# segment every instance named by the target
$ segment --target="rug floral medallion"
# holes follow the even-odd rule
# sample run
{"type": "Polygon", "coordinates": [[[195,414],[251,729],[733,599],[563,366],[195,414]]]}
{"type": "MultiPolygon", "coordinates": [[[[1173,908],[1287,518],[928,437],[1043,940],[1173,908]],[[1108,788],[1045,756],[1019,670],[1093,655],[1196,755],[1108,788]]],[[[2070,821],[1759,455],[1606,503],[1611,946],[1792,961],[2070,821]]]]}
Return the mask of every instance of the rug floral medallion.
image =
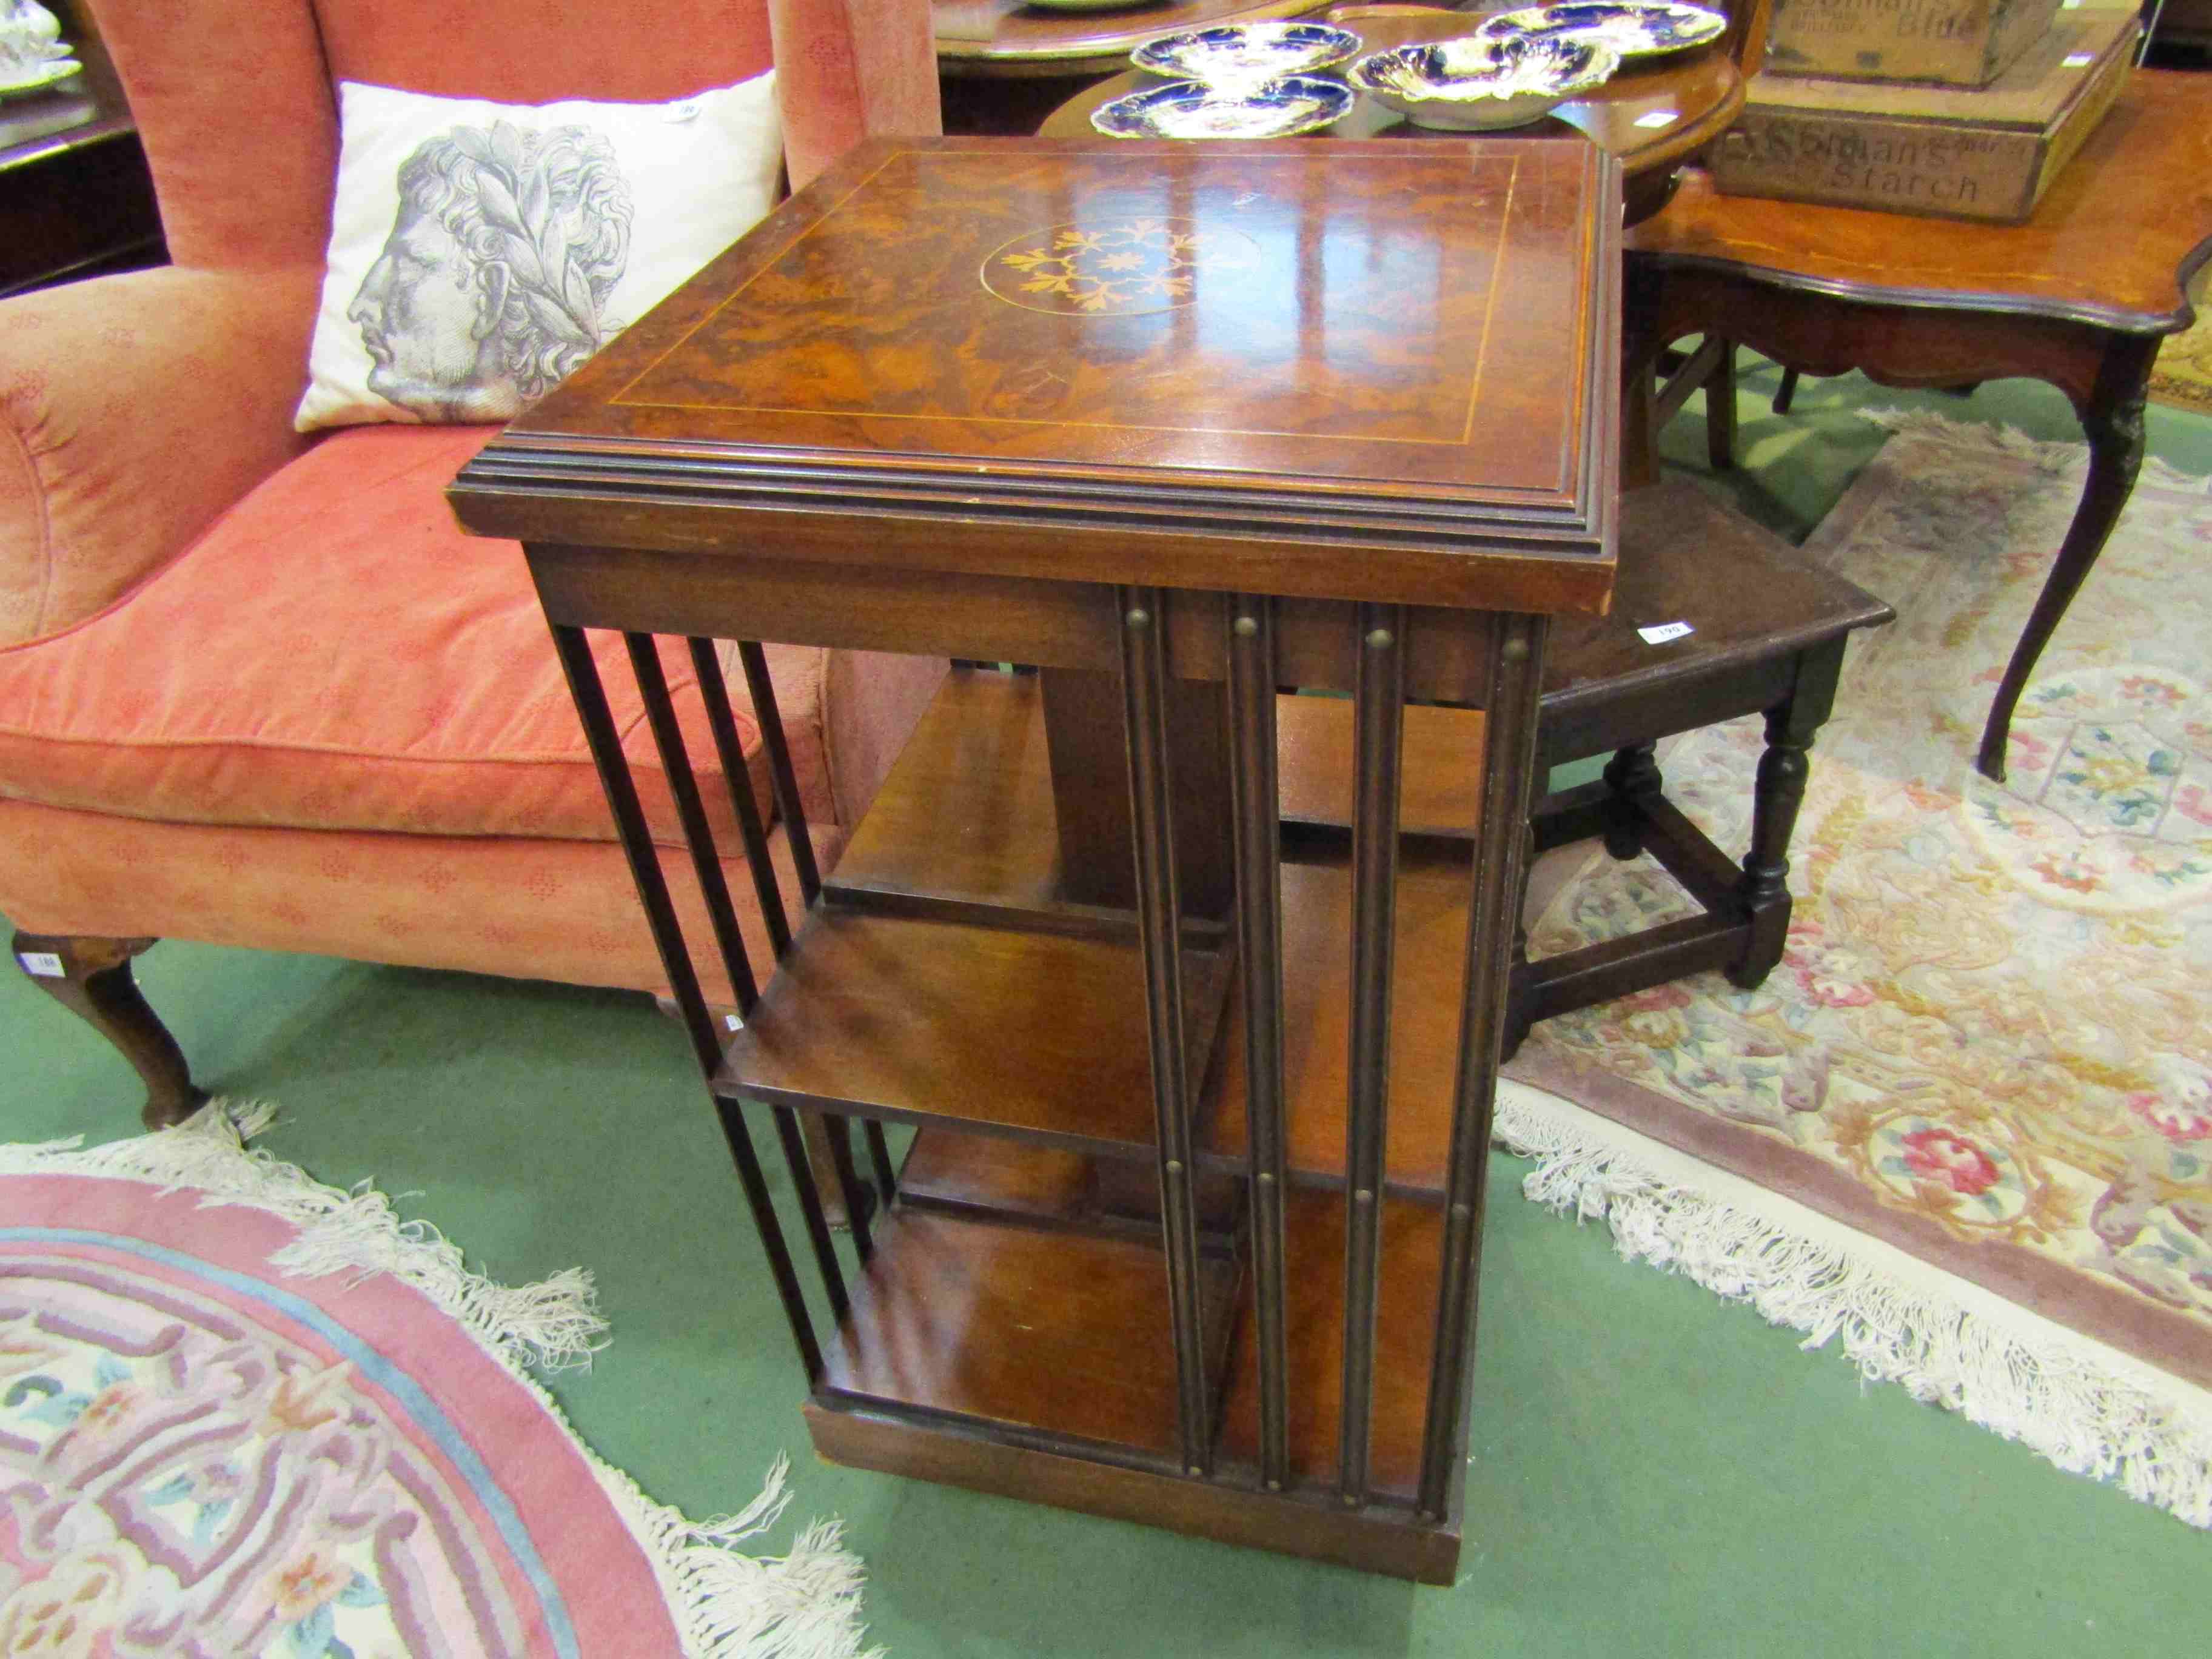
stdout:
{"type": "Polygon", "coordinates": [[[860,1651],[857,1563],[837,1547],[834,1525],[809,1527],[781,1559],[753,1560],[732,1547],[771,1522],[785,1501],[781,1463],[748,1510],[699,1526],[653,1503],[581,1445],[520,1364],[556,1362],[597,1340],[587,1281],[579,1273],[511,1290],[474,1277],[443,1239],[398,1223],[380,1196],[319,1188],[290,1167],[249,1158],[218,1122],[94,1150],[0,1147],[0,1654],[53,1659],[589,1659],[589,1656],[849,1659],[860,1651]],[[213,1175],[220,1197],[191,1179],[213,1175]]]}
{"type": "MultiPolygon", "coordinates": [[[[171,1197],[122,1225],[0,1227],[0,1650],[14,1656],[391,1655],[616,1651],[605,1620],[576,1601],[583,1559],[570,1543],[525,1523],[510,1492],[515,1455],[544,1458],[542,1481],[583,1482],[575,1511],[616,1576],[592,1588],[630,1603],[631,1630],[671,1654],[681,1646],[651,1571],[579,1459],[497,1392],[513,1385],[455,1333],[423,1332],[432,1365],[475,1376],[494,1406],[489,1419],[465,1423],[409,1373],[412,1357],[386,1332],[348,1330],[301,1290],[225,1263],[240,1233],[283,1239],[282,1222],[233,1214],[215,1251],[186,1244],[194,1204],[171,1197]],[[477,1445],[488,1425],[501,1431],[495,1449],[477,1445]]],[[[82,1214],[109,1200],[115,1182],[39,1178],[40,1194],[82,1214]]]]}
{"type": "MultiPolygon", "coordinates": [[[[2212,501],[2205,483],[2148,465],[2122,525],[2069,611],[2019,708],[2003,785],[1981,779],[1970,764],[1996,682],[2081,495],[2084,450],[2039,445],[1929,416],[1906,420],[1803,550],[1895,605],[1896,623],[1853,638],[1833,717],[1820,733],[1793,852],[1795,908],[1784,961],[1758,991],[1739,992],[1712,973],[1543,1023],[1510,1073],[1773,1188],[2195,1382],[2212,1384],[2212,501]]],[[[1534,918],[1530,950],[1540,956],[1690,913],[1688,899],[1654,863],[1577,853],[1583,860],[1534,918]]],[[[1761,729],[1748,720],[1686,735],[1661,753],[1668,793],[1728,848],[1746,846],[1761,729]]]]}

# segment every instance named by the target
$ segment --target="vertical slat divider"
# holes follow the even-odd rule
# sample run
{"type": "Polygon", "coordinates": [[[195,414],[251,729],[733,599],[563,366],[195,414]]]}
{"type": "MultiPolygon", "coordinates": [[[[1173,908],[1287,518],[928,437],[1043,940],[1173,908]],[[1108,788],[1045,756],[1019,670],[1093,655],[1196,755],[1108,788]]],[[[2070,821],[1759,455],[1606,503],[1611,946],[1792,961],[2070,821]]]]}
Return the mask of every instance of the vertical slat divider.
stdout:
{"type": "Polygon", "coordinates": [[[792,933],[769,850],[768,833],[753,793],[719,659],[711,640],[693,636],[687,641],[718,757],[739,826],[757,896],[775,955],[779,961],[790,948],[792,933]]]}
{"type": "Polygon", "coordinates": [[[881,1122],[872,1118],[864,1121],[866,1139],[873,1169],[886,1207],[896,1199],[897,1186],[897,1174],[881,1122]]]}
{"type": "Polygon", "coordinates": [[[832,1237],[794,1109],[776,1104],[770,1109],[775,1128],[836,1320],[842,1322],[849,1314],[849,1301],[832,1237]]]}
{"type": "MultiPolygon", "coordinates": [[[[742,1014],[749,1016],[759,996],[708,823],[653,635],[632,632],[623,635],[650,728],[664,767],[696,878],[700,884],[742,1014]]],[[[811,1167],[803,1155],[790,1168],[793,1185],[833,1310],[843,1319],[848,1305],[842,1273],[811,1167]]]]}
{"type": "MultiPolygon", "coordinates": [[[[738,818],[756,894],[775,957],[780,962],[791,949],[793,933],[772,860],[767,829],[754,796],[714,641],[700,636],[689,637],[689,650],[734,814],[738,818]]],[[[848,1130],[843,1119],[824,1118],[848,1217],[859,1218],[853,1227],[854,1243],[863,1261],[872,1253],[865,1200],[851,1162],[848,1130]]],[[[874,1158],[886,1206],[893,1197],[894,1185],[886,1150],[874,1158]]],[[[883,1135],[879,1124],[868,1122],[872,1156],[883,1135]]]]}
{"type": "Polygon", "coordinates": [[[1346,1147],[1346,1251],[1339,1492],[1346,1508],[1367,1502],[1387,1128],[1400,764],[1403,724],[1406,613],[1402,606],[1363,604],[1358,607],[1352,834],[1353,901],[1346,1147]]]}
{"type": "Polygon", "coordinates": [[[1163,1235],[1178,1385],[1178,1422],[1183,1467],[1194,1477],[1209,1474],[1212,1462],[1211,1411],[1206,1375],[1192,1147],[1193,1138],[1181,978],[1181,933],[1165,710],[1166,682],[1163,594],[1156,588],[1124,586],[1117,589],[1139,933],[1146,988],[1152,1083],[1156,1112],[1163,1235]]]}
{"type": "Polygon", "coordinates": [[[695,875],[701,887],[716,941],[742,1017],[750,1014],[758,998],[757,986],[694,774],[653,635],[631,632],[623,636],[650,727],[677,811],[695,875]]]}
{"type": "MultiPolygon", "coordinates": [[[[587,640],[580,628],[554,624],[552,637],[666,976],[703,1078],[711,1079],[721,1061],[720,1042],[693,966],[587,640]]],[[[811,1387],[820,1380],[823,1359],[796,1271],[763,1172],[738,1108],[717,1100],[718,1115],[811,1387]]]]}
{"type": "Polygon", "coordinates": [[[872,1241],[869,1221],[870,1207],[867,1192],[860,1177],[854,1158],[848,1118],[824,1115],[824,1120],[835,1174],[846,1206],[847,1222],[859,1259],[866,1263],[872,1255],[872,1241]]]}
{"type": "MultiPolygon", "coordinates": [[[[740,641],[737,648],[770,767],[772,786],[801,891],[803,907],[811,908],[820,895],[821,883],[776,697],[761,643],[740,641]]],[[[872,1253],[866,1200],[853,1164],[848,1120],[825,1113],[823,1121],[849,1225],[858,1250],[864,1261],[872,1253]]],[[[790,945],[790,933],[783,921],[780,889],[775,881],[763,835],[760,854],[753,855],[749,837],[748,850],[758,884],[765,876],[767,885],[761,894],[764,914],[773,902],[776,920],[769,923],[779,960],[790,945]]],[[[757,822],[732,721],[724,764],[735,795],[741,793],[757,822]],[[739,756],[733,770],[729,754],[739,756]]],[[[695,638],[690,643],[703,684],[710,672],[718,689],[723,682],[711,641],[695,638]]],[[[886,1182],[883,1196],[887,1206],[893,1190],[886,1182]]],[[[716,742],[723,744],[723,732],[716,729],[716,742]]],[[[726,692],[720,700],[726,714],[726,692]]]]}
{"type": "Polygon", "coordinates": [[[774,793],[787,837],[805,905],[811,908],[819,895],[821,881],[775,691],[762,645],[755,641],[738,644],[738,654],[769,761],[774,793]]]}
{"type": "Polygon", "coordinates": [[[1260,1394],[1261,1477],[1268,1491],[1282,1491],[1288,1484],[1284,1194],[1286,1179],[1283,1097],[1283,1008],[1275,665],[1272,605],[1265,596],[1237,595],[1227,610],[1235,873],[1245,1027],[1249,1193],[1260,1394]]]}
{"type": "Polygon", "coordinates": [[[1510,973],[1528,838],[1526,832],[1536,749],[1547,618],[1518,614],[1499,619],[1486,703],[1481,818],[1476,832],[1464,1002],[1460,1031],[1435,1335],[1425,1419],[1419,1510],[1426,1520],[1442,1520],[1449,1498],[1466,1400],[1476,1312],[1486,1176],[1510,973]]]}

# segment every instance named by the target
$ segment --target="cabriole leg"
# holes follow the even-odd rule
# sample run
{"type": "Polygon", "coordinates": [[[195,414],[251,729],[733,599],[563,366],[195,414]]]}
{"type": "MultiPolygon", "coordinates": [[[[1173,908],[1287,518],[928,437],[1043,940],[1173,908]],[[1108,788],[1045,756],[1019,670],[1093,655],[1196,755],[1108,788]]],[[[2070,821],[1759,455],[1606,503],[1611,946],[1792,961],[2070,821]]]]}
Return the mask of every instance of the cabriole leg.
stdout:
{"type": "Polygon", "coordinates": [[[180,1048],[139,992],[130,965],[131,958],[153,945],[155,939],[46,936],[18,932],[12,941],[18,965],[43,990],[98,1030],[125,1056],[148,1089],[142,1118],[149,1129],[169,1127],[187,1118],[208,1097],[192,1081],[180,1048]]]}

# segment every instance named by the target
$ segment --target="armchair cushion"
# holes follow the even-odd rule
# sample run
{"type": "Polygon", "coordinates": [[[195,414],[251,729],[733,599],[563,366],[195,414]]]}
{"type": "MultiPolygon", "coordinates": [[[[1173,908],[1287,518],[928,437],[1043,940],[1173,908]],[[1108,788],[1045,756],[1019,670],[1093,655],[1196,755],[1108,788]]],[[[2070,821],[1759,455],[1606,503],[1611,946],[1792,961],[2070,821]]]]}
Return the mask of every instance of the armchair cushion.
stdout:
{"type": "Polygon", "coordinates": [[[349,81],[339,88],[341,149],[322,295],[309,359],[309,384],[294,422],[299,429],[367,422],[509,420],[760,219],[775,202],[783,152],[771,73],[664,104],[566,101],[526,106],[441,97],[349,81]]]}
{"type": "MultiPolygon", "coordinates": [[[[60,633],[0,650],[0,794],[22,801],[170,823],[611,841],[615,832],[518,546],[460,534],[441,490],[493,428],[373,426],[333,434],[265,482],[128,599],[60,633]]],[[[823,710],[823,652],[771,646],[769,659],[810,822],[836,823],[823,710]]],[[[604,681],[655,834],[680,845],[676,817],[619,637],[594,636],[604,681]]],[[[733,855],[740,848],[688,655],[669,647],[663,663],[720,843],[733,855]]],[[[767,800],[765,766],[741,672],[725,665],[757,799],[767,800]]]]}

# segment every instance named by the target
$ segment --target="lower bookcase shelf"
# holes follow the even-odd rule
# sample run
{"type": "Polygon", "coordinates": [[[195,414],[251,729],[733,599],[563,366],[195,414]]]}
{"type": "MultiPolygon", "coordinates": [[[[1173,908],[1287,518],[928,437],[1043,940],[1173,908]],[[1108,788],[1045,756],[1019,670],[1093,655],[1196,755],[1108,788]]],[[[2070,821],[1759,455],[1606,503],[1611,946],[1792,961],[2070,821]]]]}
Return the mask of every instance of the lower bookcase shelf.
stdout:
{"type": "Polygon", "coordinates": [[[1341,1510],[1332,1481],[1339,1454],[1345,1198],[1340,1192],[1296,1192],[1286,1213],[1291,1477],[1283,1492],[1263,1492],[1252,1287],[1239,1255],[1208,1254],[1201,1274],[1218,1457],[1212,1474],[1199,1480],[1178,1470],[1176,1379],[1163,1257],[1156,1244],[1076,1231],[1073,1170],[1062,1153],[929,1131],[928,1182],[953,1187],[966,1154],[988,1166],[964,1191],[972,1204],[1008,1193],[1060,1194],[1059,1214],[1044,1224],[1004,1211],[994,1219],[936,1209],[939,1194],[901,1202],[874,1235],[874,1254],[854,1285],[852,1311],[833,1336],[809,1419],[819,1449],[833,1460],[1055,1502],[1437,1582],[1449,1582],[1460,1543],[1457,1520],[1426,1523],[1414,1516],[1442,1242],[1439,1211],[1419,1201],[1386,1200],[1368,1502],[1355,1513],[1341,1510]]]}
{"type": "Polygon", "coordinates": [[[834,1460],[1113,1515],[1431,1582],[1449,1583],[1458,1558],[1467,1412],[1455,1408],[1436,1431],[1457,1437],[1440,1515],[1420,1514],[1431,1383],[1447,1242],[1443,1208],[1473,879],[1460,820],[1481,749],[1479,716],[1409,720],[1407,738],[1437,750],[1395,876],[1391,1048],[1364,1455],[1347,1458],[1343,1436],[1347,1310],[1348,971],[1356,885],[1343,836],[1327,828],[1352,750],[1335,709],[1285,720],[1283,810],[1304,823],[1279,866],[1283,975],[1285,1457],[1277,1485],[1265,1479],[1261,1348],[1246,1141],[1243,994],[1224,924],[1186,921],[1181,971],[1194,1133],[1192,1183],[1208,1470],[1188,1469],[1163,1218],[1143,957],[1132,915],[1059,902],[1038,688],[1018,676],[956,673],[909,744],[713,1079],[720,1099],[916,1125],[915,1142],[830,1340],[807,1415],[817,1449],[834,1460]]]}
{"type": "MultiPolygon", "coordinates": [[[[1085,1450],[1174,1467],[1177,1438],[1176,1363],[1164,1298],[1164,1270],[1159,1249],[1129,1239],[1087,1236],[902,1208],[875,1231],[873,1255],[854,1285],[852,1310],[825,1354],[824,1390],[852,1403],[962,1419],[1024,1443],[1086,1443],[1085,1450]]],[[[1200,1289],[1212,1376],[1220,1378],[1234,1318],[1237,1266],[1231,1257],[1201,1257],[1200,1289]]]]}

